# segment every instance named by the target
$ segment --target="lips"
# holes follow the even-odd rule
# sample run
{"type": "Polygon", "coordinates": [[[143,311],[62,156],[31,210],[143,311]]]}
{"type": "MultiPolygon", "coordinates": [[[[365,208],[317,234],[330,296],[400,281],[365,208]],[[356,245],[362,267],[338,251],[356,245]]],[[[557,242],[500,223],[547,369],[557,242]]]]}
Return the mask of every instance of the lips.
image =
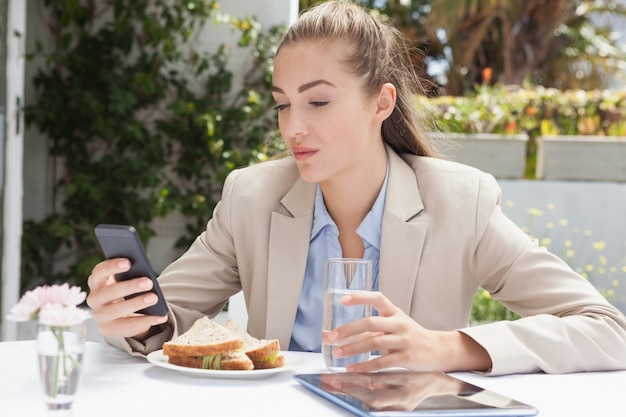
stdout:
{"type": "Polygon", "coordinates": [[[297,147],[292,149],[292,154],[293,152],[294,158],[298,161],[302,161],[307,159],[311,157],[317,153],[316,149],[300,147],[297,147]]]}

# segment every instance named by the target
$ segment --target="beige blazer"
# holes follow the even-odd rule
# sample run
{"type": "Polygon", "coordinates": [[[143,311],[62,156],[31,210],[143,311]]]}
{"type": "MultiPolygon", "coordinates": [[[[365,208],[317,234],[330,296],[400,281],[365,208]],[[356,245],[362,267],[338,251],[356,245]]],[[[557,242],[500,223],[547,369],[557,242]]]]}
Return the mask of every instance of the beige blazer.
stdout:
{"type": "MultiPolygon", "coordinates": [[[[437,330],[460,329],[486,348],[493,362],[492,374],[521,373],[543,371],[553,373],[626,368],[626,318],[597,292],[591,284],[571,270],[565,263],[537,244],[500,212],[501,191],[493,177],[470,167],[438,159],[405,155],[401,157],[388,148],[390,170],[382,227],[378,288],[397,306],[426,328],[437,330]],[[467,328],[472,298],[480,285],[508,307],[525,317],[517,321],[493,323],[467,328]]],[[[226,180],[222,197],[204,231],[185,254],[163,271],[159,280],[170,307],[169,330],[156,335],[141,343],[132,339],[107,341],[125,350],[143,354],[160,348],[163,342],[184,331],[201,315],[216,316],[230,296],[243,289],[249,316],[248,329],[255,337],[278,338],[282,347],[288,348],[304,276],[314,208],[315,185],[302,181],[292,157],[233,171],[226,180]]]]}

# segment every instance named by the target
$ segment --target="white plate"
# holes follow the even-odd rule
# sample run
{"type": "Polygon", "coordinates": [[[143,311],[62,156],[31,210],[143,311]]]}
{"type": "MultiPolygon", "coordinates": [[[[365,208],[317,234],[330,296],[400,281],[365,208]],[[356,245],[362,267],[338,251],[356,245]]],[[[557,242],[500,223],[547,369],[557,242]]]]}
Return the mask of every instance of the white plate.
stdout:
{"type": "Polygon", "coordinates": [[[263,379],[279,373],[294,369],[298,365],[304,362],[303,358],[293,353],[289,352],[281,351],[281,354],[285,357],[285,362],[284,366],[278,368],[251,370],[213,370],[185,367],[169,363],[167,356],[163,355],[162,349],[148,354],[147,358],[149,362],[157,366],[179,372],[190,376],[211,378],[228,379],[263,379]]]}

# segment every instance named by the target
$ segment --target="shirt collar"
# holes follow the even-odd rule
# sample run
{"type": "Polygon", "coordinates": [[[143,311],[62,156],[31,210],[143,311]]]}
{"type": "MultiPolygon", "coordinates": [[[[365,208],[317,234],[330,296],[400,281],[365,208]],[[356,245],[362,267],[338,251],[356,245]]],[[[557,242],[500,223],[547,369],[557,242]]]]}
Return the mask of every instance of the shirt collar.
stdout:
{"type": "Polygon", "coordinates": [[[312,241],[326,226],[330,226],[336,229],[336,226],[330,215],[327,210],[324,202],[323,197],[319,183],[318,183],[316,187],[316,193],[311,236],[310,240],[312,241]]]}

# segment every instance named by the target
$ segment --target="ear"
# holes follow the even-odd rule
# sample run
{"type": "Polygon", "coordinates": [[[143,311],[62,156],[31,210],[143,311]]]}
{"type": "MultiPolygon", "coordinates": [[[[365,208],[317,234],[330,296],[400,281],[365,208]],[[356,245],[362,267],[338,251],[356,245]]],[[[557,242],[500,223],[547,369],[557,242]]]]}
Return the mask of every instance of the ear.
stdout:
{"type": "Polygon", "coordinates": [[[394,85],[390,83],[385,83],[381,88],[378,94],[376,101],[377,106],[376,113],[376,118],[380,120],[381,123],[390,116],[393,111],[395,107],[396,97],[396,89],[394,85]]]}

